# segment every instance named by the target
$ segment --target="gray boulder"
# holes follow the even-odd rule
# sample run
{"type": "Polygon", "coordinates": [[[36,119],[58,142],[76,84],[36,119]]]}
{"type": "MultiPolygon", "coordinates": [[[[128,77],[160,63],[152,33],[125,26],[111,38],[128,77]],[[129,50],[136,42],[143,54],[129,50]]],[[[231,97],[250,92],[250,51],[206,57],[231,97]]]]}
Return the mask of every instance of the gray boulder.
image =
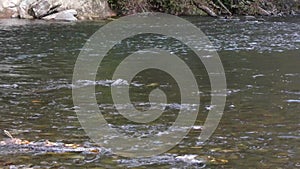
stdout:
{"type": "Polygon", "coordinates": [[[83,19],[103,19],[117,15],[109,8],[107,1],[108,0],[50,0],[48,1],[52,3],[50,4],[61,4],[63,5],[59,8],[66,9],[75,9],[78,13],[78,18],[83,19]]]}
{"type": "Polygon", "coordinates": [[[60,12],[56,15],[55,20],[70,21],[77,21],[77,19],[72,13],[68,12],[67,12],[61,11],[63,12],[60,12]]]}
{"type": "Polygon", "coordinates": [[[48,15],[49,10],[50,12],[51,7],[50,3],[46,0],[38,0],[38,1],[32,4],[30,4],[29,8],[28,13],[35,18],[42,18],[44,16],[48,15]]]}
{"type": "Polygon", "coordinates": [[[22,0],[19,5],[19,14],[20,18],[27,19],[31,19],[34,17],[28,13],[29,9],[31,4],[35,3],[38,0],[22,0]]]}
{"type": "Polygon", "coordinates": [[[21,0],[0,0],[0,18],[6,18],[17,17],[19,15],[18,12],[18,7],[21,0]]]}
{"type": "Polygon", "coordinates": [[[58,12],[59,13],[54,13],[50,15],[44,17],[41,19],[48,20],[56,20],[71,21],[77,21],[77,18],[75,16],[77,15],[77,11],[73,9],[69,9],[71,10],[66,10],[58,12]]]}
{"type": "MultiPolygon", "coordinates": [[[[26,19],[39,18],[43,18],[48,15],[67,10],[72,9],[76,10],[77,18],[84,19],[103,19],[117,15],[108,7],[107,0],[0,0],[0,18],[9,18],[13,16],[22,18],[26,19]]],[[[57,16],[58,19],[64,18],[68,18],[68,20],[76,20],[70,14],[62,13],[57,16]]]]}

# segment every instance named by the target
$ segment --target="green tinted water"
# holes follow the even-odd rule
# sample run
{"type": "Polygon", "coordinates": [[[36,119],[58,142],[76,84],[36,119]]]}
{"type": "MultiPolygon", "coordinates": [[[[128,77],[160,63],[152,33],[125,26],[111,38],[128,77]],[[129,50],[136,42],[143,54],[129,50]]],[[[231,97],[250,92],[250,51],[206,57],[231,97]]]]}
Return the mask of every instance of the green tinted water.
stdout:
{"type": "MultiPolygon", "coordinates": [[[[225,69],[228,88],[228,96],[223,118],[214,134],[206,144],[202,145],[197,139],[200,133],[199,128],[192,129],[188,136],[178,145],[165,154],[153,158],[129,159],[112,155],[102,156],[98,159],[93,155],[67,153],[63,154],[44,153],[40,154],[30,154],[0,147],[0,167],[7,167],[11,165],[22,166],[50,167],[57,168],[62,166],[68,168],[80,167],[119,168],[133,167],[138,168],[196,168],[201,166],[192,166],[188,163],[174,160],[174,156],[198,154],[198,158],[208,160],[207,168],[295,168],[300,166],[299,159],[299,149],[300,67],[300,22],[299,18],[269,18],[264,21],[228,20],[192,17],[187,17],[187,19],[202,29],[208,36],[217,49],[225,69]]],[[[0,129],[10,131],[15,137],[33,141],[50,140],[54,142],[75,143],[91,146],[92,142],[85,134],[77,118],[72,100],[72,75],[75,62],[80,50],[88,38],[105,23],[104,22],[60,23],[12,20],[1,20],[0,25],[0,106],[1,110],[0,129]]],[[[138,85],[131,87],[131,99],[137,108],[142,110],[147,109],[149,105],[143,103],[147,102],[149,92],[156,87],[163,89],[168,95],[170,107],[158,121],[143,125],[135,125],[116,113],[110,97],[110,81],[106,81],[121,57],[128,51],[143,48],[136,45],[146,40],[151,47],[151,37],[138,37],[120,45],[104,60],[104,64],[97,77],[96,93],[100,108],[103,112],[108,122],[120,126],[120,130],[129,134],[136,135],[155,133],[163,130],[173,122],[177,115],[178,89],[174,80],[167,75],[160,72],[159,77],[154,70],[142,72],[134,79],[138,85]]],[[[187,51],[178,44],[167,40],[164,45],[173,45],[174,52],[183,53],[182,58],[186,60],[194,71],[198,81],[201,92],[201,104],[199,114],[195,126],[202,126],[210,106],[210,84],[204,67],[187,51]]],[[[0,135],[1,140],[6,136],[0,135]]],[[[91,85],[91,81],[84,84],[91,85]]]]}

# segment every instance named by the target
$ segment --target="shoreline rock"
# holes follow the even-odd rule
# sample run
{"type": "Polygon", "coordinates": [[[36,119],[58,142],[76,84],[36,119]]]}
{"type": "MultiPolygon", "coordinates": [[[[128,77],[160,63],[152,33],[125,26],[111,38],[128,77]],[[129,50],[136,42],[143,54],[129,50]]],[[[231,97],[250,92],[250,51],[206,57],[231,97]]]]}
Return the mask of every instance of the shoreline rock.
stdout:
{"type": "Polygon", "coordinates": [[[77,14],[77,11],[73,9],[69,9],[71,10],[66,10],[51,14],[46,16],[40,19],[47,20],[56,20],[71,21],[77,21],[78,19],[76,18],[77,14]]]}
{"type": "Polygon", "coordinates": [[[30,19],[61,20],[68,21],[85,20],[104,19],[115,16],[117,15],[110,9],[106,0],[75,0],[77,1],[71,0],[0,0],[0,18],[16,18],[18,17],[22,19],[30,19]]]}

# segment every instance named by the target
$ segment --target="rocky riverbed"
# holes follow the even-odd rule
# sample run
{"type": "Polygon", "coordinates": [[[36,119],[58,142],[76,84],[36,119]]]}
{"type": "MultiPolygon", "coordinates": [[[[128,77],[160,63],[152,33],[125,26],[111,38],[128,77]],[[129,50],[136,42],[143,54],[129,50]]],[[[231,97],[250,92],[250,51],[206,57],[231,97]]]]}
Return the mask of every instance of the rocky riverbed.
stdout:
{"type": "Polygon", "coordinates": [[[57,20],[73,21],[80,20],[86,20],[103,19],[116,15],[108,6],[107,1],[103,0],[75,0],[77,1],[71,0],[0,0],[0,18],[17,18],[32,19],[57,20]]]}

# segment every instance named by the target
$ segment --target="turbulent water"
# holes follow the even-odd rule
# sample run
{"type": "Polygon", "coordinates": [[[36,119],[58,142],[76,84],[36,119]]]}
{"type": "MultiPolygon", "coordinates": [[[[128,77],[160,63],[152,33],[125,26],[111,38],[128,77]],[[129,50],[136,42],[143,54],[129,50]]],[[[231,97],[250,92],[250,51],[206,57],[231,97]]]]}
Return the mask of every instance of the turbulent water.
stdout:
{"type": "MultiPolygon", "coordinates": [[[[88,38],[106,22],[83,22],[73,23],[15,20],[0,20],[0,106],[1,110],[0,129],[9,131],[17,138],[40,142],[46,140],[62,143],[80,144],[90,148],[96,146],[86,135],[77,118],[72,100],[72,88],[82,88],[88,86],[96,86],[96,94],[99,105],[107,121],[113,125],[120,131],[135,137],[144,137],[148,135],[163,133],[174,121],[178,115],[178,111],[181,107],[188,109],[191,105],[178,105],[178,88],[174,80],[167,74],[162,73],[158,76],[153,77],[155,70],[140,73],[132,82],[117,81],[111,80],[110,74],[121,57],[133,50],[143,48],[143,42],[147,41],[147,46],[164,45],[175,53],[181,53],[183,58],[189,63],[199,84],[201,103],[197,121],[188,135],[174,148],[163,154],[149,158],[125,158],[111,154],[98,157],[92,154],[72,153],[28,153],[14,150],[10,147],[0,147],[0,167],[9,166],[15,166],[20,168],[33,166],[42,168],[51,167],[57,168],[62,166],[69,168],[79,167],[120,168],[266,168],[296,168],[300,166],[299,159],[299,146],[300,132],[299,128],[300,88],[300,17],[295,17],[246,19],[242,17],[231,19],[219,19],[200,17],[183,17],[197,26],[206,34],[212,43],[208,48],[216,48],[225,69],[228,87],[227,92],[228,96],[223,117],[213,136],[204,145],[197,139],[209,110],[214,107],[210,103],[210,83],[204,67],[200,64],[192,64],[197,61],[186,47],[179,43],[163,37],[151,36],[138,36],[123,42],[116,47],[103,62],[106,63],[98,73],[96,81],[80,81],[78,86],[72,84],[73,68],[79,53],[88,38]],[[109,88],[130,85],[131,99],[135,107],[140,110],[146,110],[151,106],[159,109],[163,107],[165,112],[159,119],[154,122],[143,124],[132,123],[120,116],[112,103],[109,88]],[[154,104],[148,103],[148,94],[157,86],[167,93],[169,99],[167,104],[154,104]]],[[[126,110],[128,105],[124,104],[120,107],[126,110]]],[[[5,138],[4,133],[0,138],[5,138]]]]}

